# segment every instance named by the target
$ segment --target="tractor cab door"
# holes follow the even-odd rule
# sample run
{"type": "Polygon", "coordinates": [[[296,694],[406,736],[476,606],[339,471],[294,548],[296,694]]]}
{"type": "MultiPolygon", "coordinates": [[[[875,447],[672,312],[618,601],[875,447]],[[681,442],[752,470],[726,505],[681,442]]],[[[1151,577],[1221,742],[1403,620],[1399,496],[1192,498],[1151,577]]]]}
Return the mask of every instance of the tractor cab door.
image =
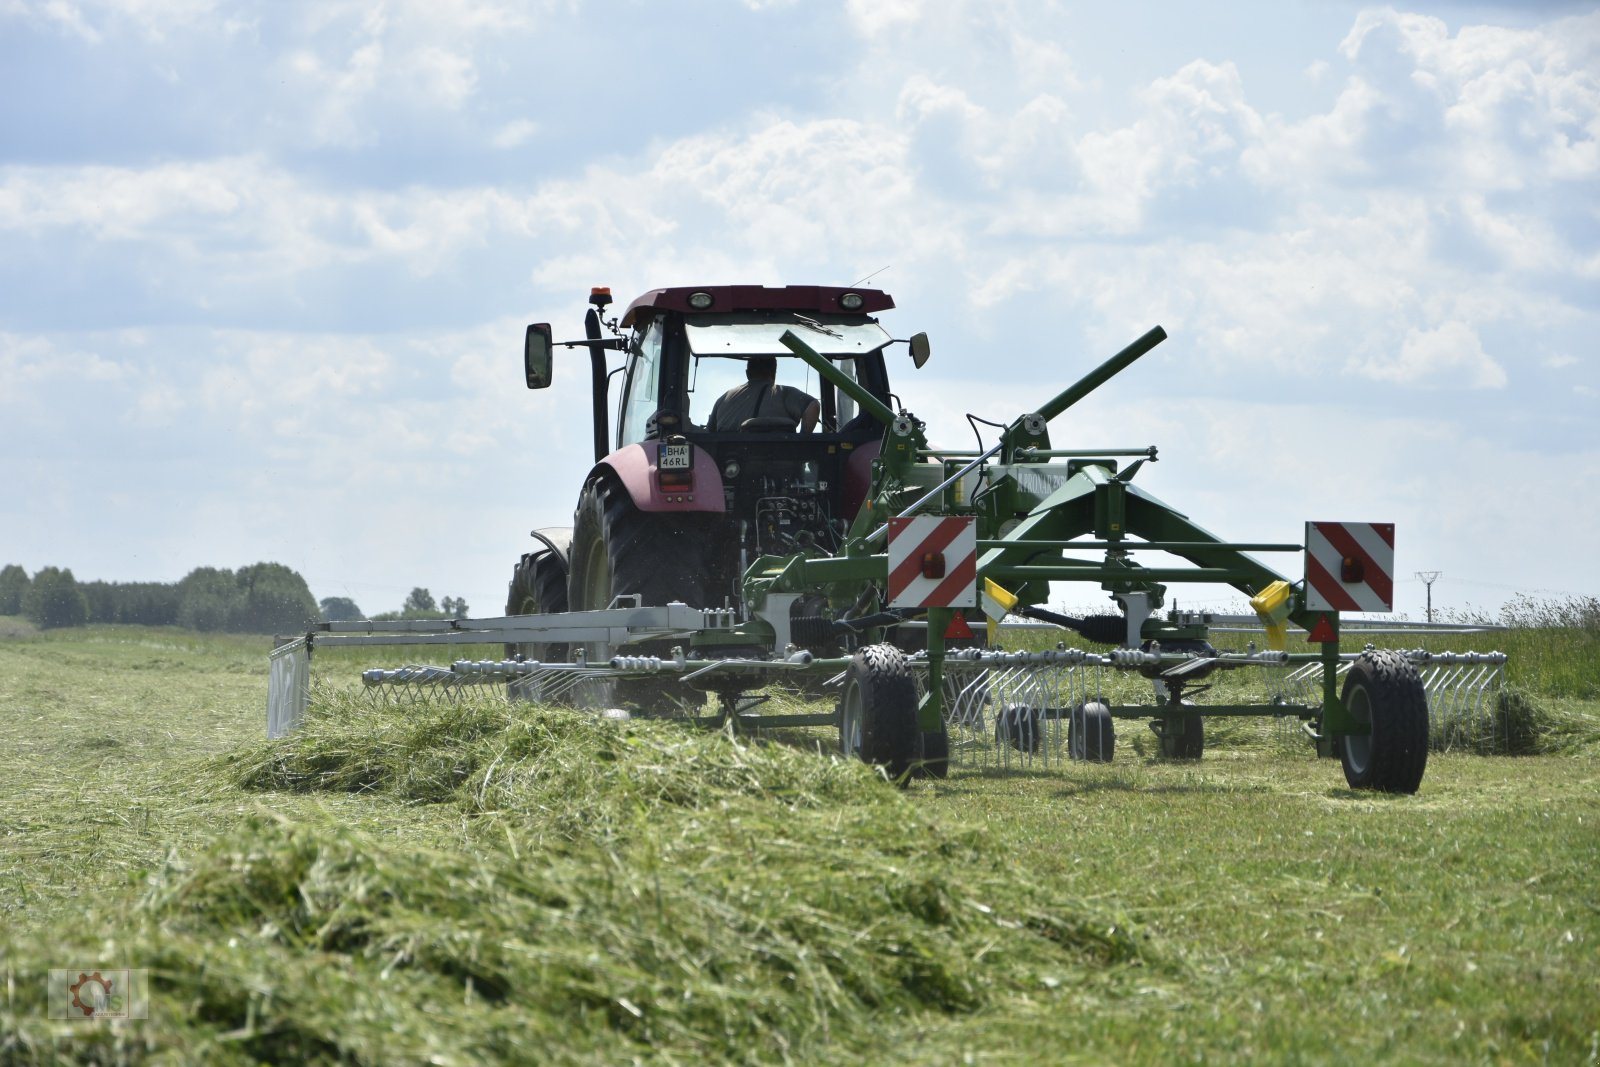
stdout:
{"type": "Polygon", "coordinates": [[[665,325],[662,318],[657,317],[647,321],[632,339],[619,403],[617,447],[646,441],[648,419],[662,407],[662,379],[665,325]]]}

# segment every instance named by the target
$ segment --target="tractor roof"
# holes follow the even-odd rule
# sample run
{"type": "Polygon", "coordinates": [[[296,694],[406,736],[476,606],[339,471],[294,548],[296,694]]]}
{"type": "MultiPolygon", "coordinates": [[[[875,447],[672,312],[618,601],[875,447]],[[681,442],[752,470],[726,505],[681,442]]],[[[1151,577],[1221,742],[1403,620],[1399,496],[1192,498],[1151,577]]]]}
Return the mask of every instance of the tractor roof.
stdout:
{"type": "Polygon", "coordinates": [[[628,307],[621,321],[623,327],[632,327],[640,310],[667,310],[713,314],[725,312],[787,310],[817,314],[859,313],[866,314],[894,308],[893,298],[882,290],[841,287],[793,285],[782,287],[768,287],[756,285],[726,285],[720,286],[676,287],[652,290],[635,299],[628,307]],[[861,299],[859,306],[849,307],[841,300],[847,294],[857,294],[861,299]],[[691,303],[691,295],[704,293],[710,297],[710,303],[691,303]]]}

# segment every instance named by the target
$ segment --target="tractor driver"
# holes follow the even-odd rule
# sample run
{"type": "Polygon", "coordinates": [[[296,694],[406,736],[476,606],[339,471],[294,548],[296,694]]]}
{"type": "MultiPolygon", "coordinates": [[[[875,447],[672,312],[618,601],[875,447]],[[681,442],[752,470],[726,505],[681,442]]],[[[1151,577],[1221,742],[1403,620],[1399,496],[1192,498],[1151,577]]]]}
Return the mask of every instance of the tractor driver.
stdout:
{"type": "Polygon", "coordinates": [[[713,406],[708,425],[710,432],[727,432],[739,430],[771,430],[780,428],[774,423],[785,423],[791,431],[797,423],[801,433],[812,433],[821,413],[818,400],[797,387],[776,384],[777,359],[773,356],[751,356],[746,359],[746,382],[727,391],[713,406]]]}

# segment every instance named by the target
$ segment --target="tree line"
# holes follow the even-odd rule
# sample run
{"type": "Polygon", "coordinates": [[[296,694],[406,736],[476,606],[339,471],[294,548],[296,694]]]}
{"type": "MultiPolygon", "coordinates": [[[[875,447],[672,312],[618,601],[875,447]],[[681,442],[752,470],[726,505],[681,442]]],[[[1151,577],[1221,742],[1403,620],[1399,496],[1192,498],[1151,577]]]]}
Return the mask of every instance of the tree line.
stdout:
{"type": "MultiPolygon", "coordinates": [[[[69,568],[45,567],[31,576],[20,566],[13,564],[0,568],[0,616],[23,616],[42,628],[72,627],[93,623],[120,623],[158,626],[171,625],[205,632],[295,633],[319,620],[360,619],[365,617],[354,601],[346,597],[325,598],[319,603],[312,595],[303,577],[284,564],[263,562],[233,570],[199,566],[177,583],[78,581],[69,568]]],[[[373,619],[420,618],[465,618],[468,610],[464,599],[445,597],[440,607],[426,588],[415,587],[400,610],[376,615],[373,619]]]]}

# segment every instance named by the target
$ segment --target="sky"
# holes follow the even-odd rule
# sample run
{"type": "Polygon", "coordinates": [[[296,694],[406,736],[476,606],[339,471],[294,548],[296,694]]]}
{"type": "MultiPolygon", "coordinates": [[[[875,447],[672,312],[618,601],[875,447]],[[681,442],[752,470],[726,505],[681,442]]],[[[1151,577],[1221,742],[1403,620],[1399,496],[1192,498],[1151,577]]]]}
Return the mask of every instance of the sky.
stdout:
{"type": "MultiPolygon", "coordinates": [[[[928,331],[934,355],[922,372],[895,361],[895,391],[941,446],[968,446],[967,413],[1006,422],[1038,405],[1156,323],[1171,339],[1051,424],[1058,447],[1160,447],[1137,483],[1217,534],[1240,541],[1299,541],[1307,519],[1396,523],[1396,610],[1420,618],[1429,571],[1435,608],[1495,608],[1510,598],[1600,594],[1600,5],[1420,2],[1395,8],[1324,0],[1098,4],[1028,0],[483,0],[0,0],[0,474],[0,564],[70,567],[80,580],[175,581],[195,567],[281,562],[303,573],[316,597],[351,596],[367,613],[396,609],[414,585],[466,600],[477,617],[501,612],[510,571],[535,527],[566,526],[591,461],[587,356],[559,361],[552,389],[523,388],[520,336],[530,320],[578,337],[590,286],[609,285],[621,300],[667,284],[875,284],[896,297],[883,323],[897,337],[928,331]]],[[[1224,608],[1238,597],[1177,589],[1178,606],[1224,608]]]]}

